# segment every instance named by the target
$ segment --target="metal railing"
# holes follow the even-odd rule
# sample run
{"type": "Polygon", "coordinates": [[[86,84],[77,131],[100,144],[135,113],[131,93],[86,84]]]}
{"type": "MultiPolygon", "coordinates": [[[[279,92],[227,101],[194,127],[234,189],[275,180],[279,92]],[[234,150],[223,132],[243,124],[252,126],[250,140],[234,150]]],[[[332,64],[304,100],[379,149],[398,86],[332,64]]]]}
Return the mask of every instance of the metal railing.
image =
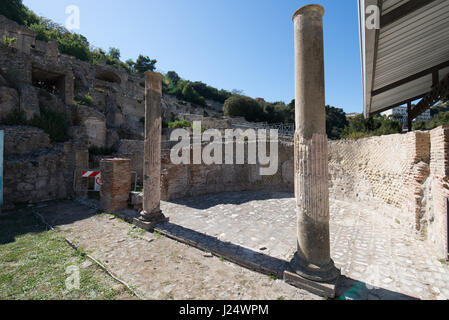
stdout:
{"type": "Polygon", "coordinates": [[[284,136],[293,137],[295,133],[295,125],[293,124],[289,124],[279,123],[275,124],[261,123],[251,123],[247,122],[245,123],[233,122],[233,127],[240,128],[262,129],[269,130],[278,130],[279,134],[279,136],[284,136]]]}

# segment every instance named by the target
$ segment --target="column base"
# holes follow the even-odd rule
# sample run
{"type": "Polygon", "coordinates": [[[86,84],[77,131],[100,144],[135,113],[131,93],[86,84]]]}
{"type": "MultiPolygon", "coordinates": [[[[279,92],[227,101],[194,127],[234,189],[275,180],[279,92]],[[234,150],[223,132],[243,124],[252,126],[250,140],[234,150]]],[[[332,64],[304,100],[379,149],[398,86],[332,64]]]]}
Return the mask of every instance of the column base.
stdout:
{"type": "Polygon", "coordinates": [[[290,264],[290,270],[284,271],[284,280],[288,283],[294,286],[324,297],[331,298],[335,298],[336,290],[336,286],[341,273],[335,266],[332,260],[327,266],[316,266],[308,264],[296,254],[295,255],[290,264]]]}
{"type": "Polygon", "coordinates": [[[144,211],[141,212],[141,217],[133,219],[133,224],[140,228],[141,228],[148,231],[153,231],[155,226],[162,223],[169,222],[169,218],[165,217],[161,210],[154,212],[150,214],[144,211]]]}
{"type": "Polygon", "coordinates": [[[336,295],[336,288],[338,279],[331,282],[318,282],[309,280],[295,273],[288,271],[284,271],[284,281],[289,284],[300,289],[302,289],[322,297],[333,299],[336,295]]]}

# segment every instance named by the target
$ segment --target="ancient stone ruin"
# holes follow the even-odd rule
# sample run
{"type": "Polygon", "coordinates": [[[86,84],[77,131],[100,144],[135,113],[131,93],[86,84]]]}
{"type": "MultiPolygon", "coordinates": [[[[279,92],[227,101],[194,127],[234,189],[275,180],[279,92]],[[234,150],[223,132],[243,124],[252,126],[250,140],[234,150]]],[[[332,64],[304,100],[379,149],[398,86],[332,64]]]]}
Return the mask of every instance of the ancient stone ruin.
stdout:
{"type": "MultiPolygon", "coordinates": [[[[222,131],[239,127],[240,119],[222,118],[219,105],[207,110],[162,94],[160,74],[149,72],[142,77],[103,64],[95,65],[59,53],[57,43],[37,41],[35,33],[0,15],[0,35],[18,38],[12,47],[0,42],[0,121],[19,110],[29,122],[47,111],[65,115],[68,122],[67,139],[59,141],[42,130],[32,126],[0,126],[5,133],[4,185],[4,208],[10,209],[17,205],[88,196],[89,183],[79,175],[84,170],[100,170],[102,178],[99,204],[103,210],[115,213],[132,209],[139,214],[131,220],[142,228],[153,230],[155,225],[169,221],[160,208],[161,201],[172,201],[184,198],[229,192],[258,191],[295,193],[297,216],[297,251],[284,277],[288,282],[329,297],[335,295],[335,284],[340,274],[331,257],[329,223],[330,219],[329,202],[338,199],[372,202],[391,209],[391,218],[399,222],[404,228],[429,245],[437,256],[446,259],[448,251],[448,220],[446,200],[449,196],[449,128],[441,127],[429,132],[415,132],[356,140],[327,141],[324,104],[323,7],[312,5],[299,9],[294,16],[296,72],[296,130],[294,138],[282,135],[278,140],[279,161],[276,175],[260,175],[260,164],[172,164],[169,152],[176,142],[170,140],[171,130],[162,128],[162,121],[181,120],[201,120],[205,129],[212,128],[222,131]]],[[[248,151],[250,140],[232,142],[232,148],[243,145],[248,151]]],[[[207,148],[209,143],[191,144],[187,148],[207,148]]]]}

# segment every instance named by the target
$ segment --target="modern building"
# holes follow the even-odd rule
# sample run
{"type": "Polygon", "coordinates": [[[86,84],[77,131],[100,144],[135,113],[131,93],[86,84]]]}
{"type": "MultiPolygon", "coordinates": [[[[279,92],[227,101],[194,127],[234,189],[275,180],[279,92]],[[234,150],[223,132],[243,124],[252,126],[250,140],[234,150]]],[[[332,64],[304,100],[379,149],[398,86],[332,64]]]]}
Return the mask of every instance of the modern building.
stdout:
{"type": "Polygon", "coordinates": [[[350,113],[346,114],[347,119],[348,118],[352,118],[356,117],[360,115],[360,113],[350,113]]]}
{"type": "MultiPolygon", "coordinates": [[[[397,116],[397,118],[395,117],[398,121],[404,124],[408,124],[408,108],[406,107],[397,107],[382,113],[382,115],[389,116],[397,116]]],[[[416,118],[412,120],[413,122],[422,121],[430,121],[432,117],[431,116],[431,110],[429,109],[423,113],[416,118]]]]}

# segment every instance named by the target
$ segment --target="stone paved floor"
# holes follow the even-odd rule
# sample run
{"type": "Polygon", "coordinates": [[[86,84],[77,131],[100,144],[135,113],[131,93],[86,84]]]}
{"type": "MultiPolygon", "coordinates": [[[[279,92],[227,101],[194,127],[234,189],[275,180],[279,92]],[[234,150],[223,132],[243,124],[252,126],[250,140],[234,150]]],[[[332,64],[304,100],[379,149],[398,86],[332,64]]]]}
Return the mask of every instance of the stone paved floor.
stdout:
{"type": "MultiPolygon", "coordinates": [[[[401,213],[394,214],[394,209],[370,203],[360,203],[331,200],[331,232],[332,256],[345,277],[339,288],[340,294],[352,299],[405,299],[411,297],[423,299],[449,299],[449,267],[441,263],[424,242],[415,239],[414,235],[406,230],[393,216],[400,216],[401,213]]],[[[294,200],[290,194],[241,192],[190,198],[162,204],[163,211],[170,219],[170,223],[160,228],[170,229],[182,227],[186,230],[191,230],[217,238],[223,243],[229,242],[249,250],[239,250],[236,254],[258,253],[276,258],[280,261],[288,261],[294,253],[296,235],[294,200]]]]}
{"type": "Polygon", "coordinates": [[[147,299],[182,299],[267,300],[285,299],[298,300],[321,300],[321,298],[302,290],[297,289],[279,280],[249,270],[218,258],[194,248],[159,235],[145,232],[121,220],[109,215],[97,215],[96,211],[80,204],[69,201],[62,201],[35,208],[45,219],[67,238],[83,249],[92,256],[103,263],[107,268],[133,288],[142,296],[147,299]]]}

